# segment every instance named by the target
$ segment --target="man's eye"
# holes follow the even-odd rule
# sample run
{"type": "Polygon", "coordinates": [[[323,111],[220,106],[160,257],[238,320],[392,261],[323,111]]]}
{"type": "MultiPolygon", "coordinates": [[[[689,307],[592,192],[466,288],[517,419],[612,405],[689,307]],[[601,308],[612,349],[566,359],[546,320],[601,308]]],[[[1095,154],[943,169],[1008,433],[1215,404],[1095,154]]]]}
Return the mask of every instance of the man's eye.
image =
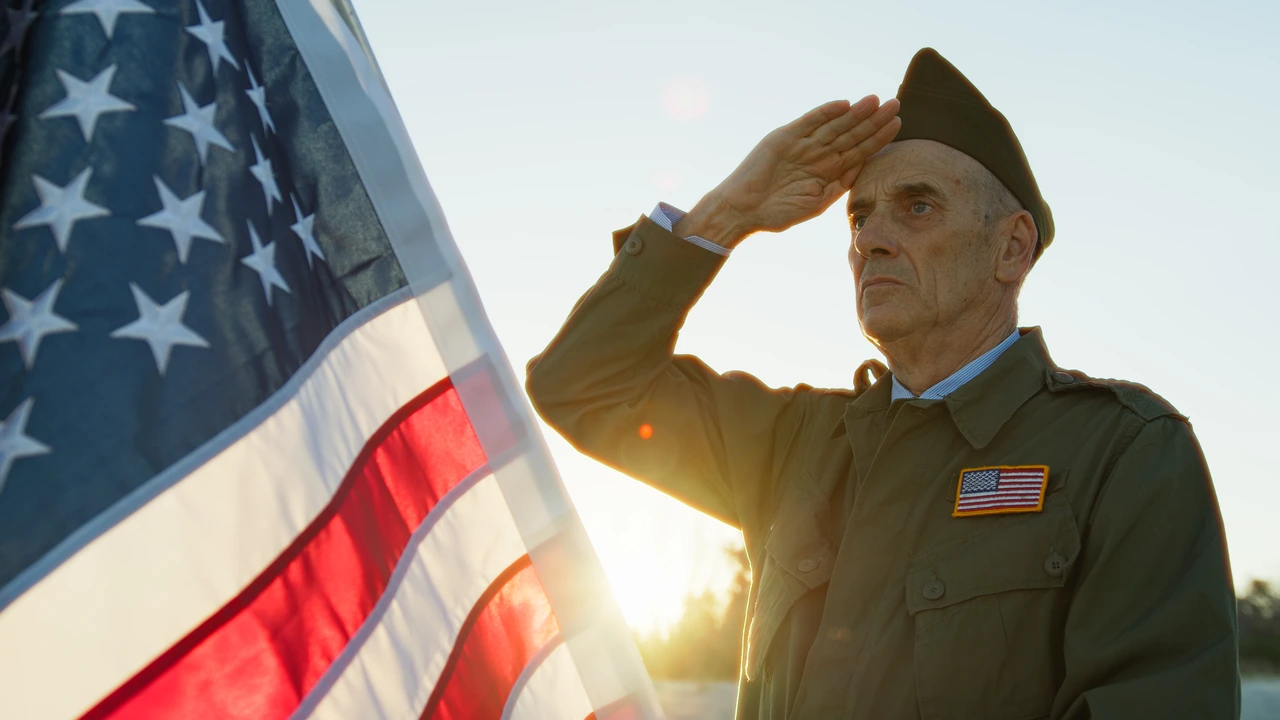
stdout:
{"type": "Polygon", "coordinates": [[[928,213],[932,208],[928,203],[922,202],[916,202],[911,205],[911,210],[913,214],[922,215],[928,213]]]}
{"type": "Polygon", "coordinates": [[[867,220],[867,216],[854,216],[852,219],[852,224],[855,229],[861,229],[867,220]]]}

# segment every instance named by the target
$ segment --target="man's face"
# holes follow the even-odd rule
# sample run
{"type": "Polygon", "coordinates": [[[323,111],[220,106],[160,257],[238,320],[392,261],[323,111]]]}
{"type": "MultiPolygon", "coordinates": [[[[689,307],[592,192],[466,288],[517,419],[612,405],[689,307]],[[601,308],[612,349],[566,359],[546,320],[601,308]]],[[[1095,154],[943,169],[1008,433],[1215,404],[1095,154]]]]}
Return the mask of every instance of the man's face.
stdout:
{"type": "Polygon", "coordinates": [[[983,167],[970,157],[939,142],[915,139],[892,143],[867,162],[851,190],[848,209],[852,236],[849,259],[856,283],[858,319],[864,334],[878,346],[911,335],[954,324],[967,313],[995,311],[988,303],[999,298],[1000,284],[995,277],[996,259],[977,181],[983,167]]]}

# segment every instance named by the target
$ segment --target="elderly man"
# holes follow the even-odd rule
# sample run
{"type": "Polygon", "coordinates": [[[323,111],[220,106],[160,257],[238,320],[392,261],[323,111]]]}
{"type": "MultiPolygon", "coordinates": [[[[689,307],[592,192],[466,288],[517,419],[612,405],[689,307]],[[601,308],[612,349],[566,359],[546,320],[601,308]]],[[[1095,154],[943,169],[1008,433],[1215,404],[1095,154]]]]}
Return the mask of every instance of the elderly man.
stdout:
{"type": "Polygon", "coordinates": [[[579,449],[742,530],[754,573],[738,698],[738,718],[1102,719],[1239,717],[1235,607],[1223,533],[1210,478],[1187,418],[1142,386],[1062,370],[1049,357],[1039,328],[1017,328],[1017,297],[1027,274],[1053,237],[1053,221],[1015,136],[1002,115],[951,65],[929,48],[915,56],[895,100],[828,103],[770,134],[726,180],[685,215],[665,205],[615,237],[616,257],[608,272],[583,297],[556,338],[529,366],[528,391],[541,415],[579,449]],[[693,357],[672,355],[677,332],[689,309],[737,244],[758,230],[780,231],[820,213],[846,191],[852,240],[849,251],[861,330],[888,358],[888,370],[873,360],[859,368],[853,389],[769,388],[745,373],[717,374],[693,357]]]}

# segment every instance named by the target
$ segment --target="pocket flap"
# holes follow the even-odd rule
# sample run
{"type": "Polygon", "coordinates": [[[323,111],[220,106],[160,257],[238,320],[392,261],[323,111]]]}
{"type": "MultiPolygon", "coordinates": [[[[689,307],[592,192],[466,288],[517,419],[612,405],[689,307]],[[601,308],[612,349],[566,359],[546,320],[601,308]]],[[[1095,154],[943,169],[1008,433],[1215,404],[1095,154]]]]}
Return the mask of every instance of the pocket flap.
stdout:
{"type": "Polygon", "coordinates": [[[822,495],[808,475],[804,474],[798,477],[785,495],[765,542],[766,553],[777,565],[812,589],[827,584],[831,577],[835,554],[830,537],[831,529],[830,500],[822,495]]]}
{"type": "Polygon", "coordinates": [[[1062,493],[1052,493],[1045,498],[1044,508],[1040,513],[1020,515],[994,530],[917,555],[910,563],[906,587],[908,611],[913,615],[923,610],[940,608],[984,595],[1015,590],[1062,587],[1080,551],[1080,536],[1068,501],[1062,493]]]}
{"type": "Polygon", "coordinates": [[[793,604],[810,591],[829,583],[832,574],[835,551],[829,538],[830,526],[830,504],[807,475],[801,475],[788,489],[765,541],[765,550],[758,589],[755,594],[747,636],[744,672],[749,681],[758,677],[771,640],[788,615],[793,604]]]}

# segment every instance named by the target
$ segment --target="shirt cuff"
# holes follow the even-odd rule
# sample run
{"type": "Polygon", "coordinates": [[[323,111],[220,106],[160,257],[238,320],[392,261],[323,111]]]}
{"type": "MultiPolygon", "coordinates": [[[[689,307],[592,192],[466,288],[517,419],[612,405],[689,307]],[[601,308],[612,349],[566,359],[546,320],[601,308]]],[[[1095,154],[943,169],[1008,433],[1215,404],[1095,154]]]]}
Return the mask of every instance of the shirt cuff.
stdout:
{"type": "MultiPolygon", "coordinates": [[[[659,202],[649,215],[650,219],[668,232],[672,232],[675,224],[679,222],[687,213],[663,202],[659,202]]],[[[698,236],[691,236],[683,239],[697,246],[712,252],[726,257],[730,255],[731,250],[698,236]]]]}

